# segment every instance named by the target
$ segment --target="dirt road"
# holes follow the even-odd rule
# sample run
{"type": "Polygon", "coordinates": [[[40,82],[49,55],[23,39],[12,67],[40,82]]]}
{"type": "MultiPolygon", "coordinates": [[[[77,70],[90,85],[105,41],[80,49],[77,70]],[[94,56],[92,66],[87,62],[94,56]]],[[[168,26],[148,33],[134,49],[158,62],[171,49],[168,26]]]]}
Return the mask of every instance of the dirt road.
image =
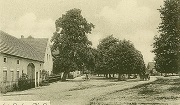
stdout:
{"type": "Polygon", "coordinates": [[[118,82],[114,80],[106,80],[99,78],[93,79],[86,81],[81,80],[81,78],[66,82],[59,82],[53,83],[48,86],[45,86],[27,90],[26,91],[16,92],[11,92],[0,96],[0,100],[9,101],[7,100],[26,101],[32,101],[49,100],[51,101],[51,105],[84,105],[89,103],[92,98],[101,96],[102,95],[106,94],[120,90],[133,87],[138,85],[154,81],[157,78],[153,77],[150,81],[139,81],[135,80],[123,81],[118,82]]]}

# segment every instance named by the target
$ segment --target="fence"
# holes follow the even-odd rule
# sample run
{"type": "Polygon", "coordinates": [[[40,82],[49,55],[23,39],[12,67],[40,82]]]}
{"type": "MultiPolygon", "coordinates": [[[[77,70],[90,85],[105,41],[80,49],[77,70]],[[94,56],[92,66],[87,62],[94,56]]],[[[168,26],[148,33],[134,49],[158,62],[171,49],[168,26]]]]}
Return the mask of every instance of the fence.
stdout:
{"type": "Polygon", "coordinates": [[[2,82],[1,80],[0,85],[0,92],[3,93],[9,92],[13,91],[22,90],[33,88],[35,87],[35,79],[27,79],[29,80],[15,81],[10,81],[2,82]]]}
{"type": "Polygon", "coordinates": [[[61,79],[61,75],[52,75],[54,76],[49,76],[48,81],[50,83],[58,81],[61,79]]]}

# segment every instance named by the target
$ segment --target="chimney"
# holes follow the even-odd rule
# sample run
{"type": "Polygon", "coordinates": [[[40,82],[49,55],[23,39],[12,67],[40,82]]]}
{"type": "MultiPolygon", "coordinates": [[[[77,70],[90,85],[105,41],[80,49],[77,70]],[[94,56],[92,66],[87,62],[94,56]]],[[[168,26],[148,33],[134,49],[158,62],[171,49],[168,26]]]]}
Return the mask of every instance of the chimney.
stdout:
{"type": "Polygon", "coordinates": [[[25,38],[23,37],[25,36],[21,35],[21,39],[25,38]]]}

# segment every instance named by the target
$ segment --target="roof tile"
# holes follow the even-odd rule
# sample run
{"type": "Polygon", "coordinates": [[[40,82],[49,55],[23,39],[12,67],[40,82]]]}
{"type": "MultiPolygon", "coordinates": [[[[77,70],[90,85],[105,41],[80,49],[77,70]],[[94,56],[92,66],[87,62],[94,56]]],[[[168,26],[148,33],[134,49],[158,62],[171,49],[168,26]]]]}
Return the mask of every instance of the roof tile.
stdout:
{"type": "Polygon", "coordinates": [[[47,40],[48,42],[47,38],[46,41],[43,37],[43,42],[38,40],[34,41],[32,41],[32,43],[31,44],[25,40],[21,40],[6,33],[2,31],[0,31],[0,52],[2,53],[11,55],[20,57],[34,60],[43,62],[44,60],[44,55],[46,47],[45,44],[45,42],[47,46],[47,40]],[[34,45],[33,43],[34,42],[34,45]]]}

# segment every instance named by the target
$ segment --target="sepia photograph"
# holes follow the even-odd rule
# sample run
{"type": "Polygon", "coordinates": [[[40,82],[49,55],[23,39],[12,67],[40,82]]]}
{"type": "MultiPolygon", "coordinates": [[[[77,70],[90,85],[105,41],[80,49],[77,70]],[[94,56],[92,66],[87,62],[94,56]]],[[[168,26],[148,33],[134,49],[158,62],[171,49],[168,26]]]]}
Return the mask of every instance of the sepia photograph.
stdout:
{"type": "Polygon", "coordinates": [[[0,105],[180,105],[180,0],[0,0],[0,105]]]}

